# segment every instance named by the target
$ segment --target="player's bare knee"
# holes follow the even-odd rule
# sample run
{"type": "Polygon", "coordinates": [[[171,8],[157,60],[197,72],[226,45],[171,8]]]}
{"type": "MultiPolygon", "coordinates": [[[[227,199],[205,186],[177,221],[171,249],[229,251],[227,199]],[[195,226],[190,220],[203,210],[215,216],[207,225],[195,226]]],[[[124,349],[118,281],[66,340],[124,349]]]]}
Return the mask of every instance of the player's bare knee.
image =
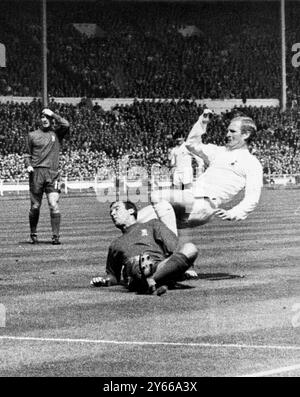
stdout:
{"type": "Polygon", "coordinates": [[[56,200],[50,200],[49,198],[49,208],[51,213],[59,213],[59,208],[58,201],[56,200]]]}
{"type": "Polygon", "coordinates": [[[48,198],[48,203],[50,211],[54,213],[58,213],[59,212],[59,208],[58,204],[59,200],[59,194],[57,193],[50,193],[47,198],[48,198]]]}
{"type": "Polygon", "coordinates": [[[213,216],[215,212],[215,209],[214,209],[209,201],[204,199],[198,199],[194,201],[193,206],[190,213],[189,212],[188,222],[190,226],[191,227],[195,227],[203,225],[209,222],[213,216]]]}
{"type": "Polygon", "coordinates": [[[58,205],[54,206],[50,206],[49,204],[50,213],[52,214],[56,214],[60,213],[60,211],[58,205]]]}
{"type": "Polygon", "coordinates": [[[181,248],[179,252],[180,252],[183,254],[192,262],[197,258],[198,254],[198,250],[196,246],[192,243],[185,243],[181,248]]]}

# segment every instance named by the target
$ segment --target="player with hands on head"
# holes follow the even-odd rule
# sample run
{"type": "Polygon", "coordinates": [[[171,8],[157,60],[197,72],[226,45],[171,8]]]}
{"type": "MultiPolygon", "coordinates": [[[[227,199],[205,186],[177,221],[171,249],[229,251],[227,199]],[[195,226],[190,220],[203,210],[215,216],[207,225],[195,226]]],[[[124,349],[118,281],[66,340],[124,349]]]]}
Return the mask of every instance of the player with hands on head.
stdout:
{"type": "Polygon", "coordinates": [[[91,281],[91,285],[95,287],[106,287],[121,284],[123,277],[123,282],[129,290],[141,293],[161,295],[167,291],[168,287],[172,286],[178,281],[191,278],[187,272],[193,265],[198,253],[197,249],[193,243],[186,243],[180,246],[178,238],[164,223],[157,219],[153,219],[145,223],[139,223],[137,220],[137,209],[134,203],[127,201],[116,201],[111,204],[110,209],[110,215],[113,222],[116,227],[121,230],[122,235],[114,240],[109,247],[106,264],[106,275],[98,277],[94,277],[91,281]]]}
{"type": "Polygon", "coordinates": [[[52,233],[52,245],[59,245],[61,216],[58,204],[60,191],[59,184],[59,158],[61,142],[69,131],[70,126],[68,121],[50,109],[46,108],[42,110],[40,121],[40,127],[36,130],[29,133],[28,138],[28,145],[27,152],[25,156],[25,163],[29,176],[30,204],[29,218],[30,228],[30,236],[33,244],[38,243],[37,231],[43,195],[45,193],[47,197],[50,213],[52,233]]]}

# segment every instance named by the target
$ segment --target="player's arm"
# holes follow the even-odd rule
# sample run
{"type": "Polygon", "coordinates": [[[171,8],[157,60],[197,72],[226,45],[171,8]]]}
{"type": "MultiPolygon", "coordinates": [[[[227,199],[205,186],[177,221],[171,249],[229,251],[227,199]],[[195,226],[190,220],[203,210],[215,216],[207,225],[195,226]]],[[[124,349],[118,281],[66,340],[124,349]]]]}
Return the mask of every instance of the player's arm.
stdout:
{"type": "Polygon", "coordinates": [[[202,136],[206,133],[207,126],[210,120],[212,113],[212,111],[206,108],[203,113],[202,113],[197,121],[193,126],[186,140],[185,145],[188,150],[193,154],[202,158],[204,161],[209,162],[209,158],[211,154],[210,152],[217,146],[215,145],[208,145],[204,144],[202,140],[202,136]]]}
{"type": "Polygon", "coordinates": [[[70,130],[70,123],[64,118],[58,114],[47,108],[43,109],[42,113],[49,117],[53,118],[57,123],[58,127],[55,130],[55,132],[60,140],[62,140],[70,130]]]}
{"type": "Polygon", "coordinates": [[[108,253],[106,263],[106,274],[103,276],[94,277],[90,283],[92,286],[99,287],[107,287],[120,284],[122,267],[123,265],[116,250],[114,249],[113,245],[110,245],[108,253]]]}
{"type": "Polygon", "coordinates": [[[246,219],[251,212],[257,207],[260,197],[263,184],[263,171],[261,166],[257,161],[257,164],[248,169],[246,176],[246,180],[245,193],[243,200],[237,205],[231,209],[227,210],[219,209],[215,214],[224,220],[242,220],[246,219]]]}
{"type": "Polygon", "coordinates": [[[171,167],[175,167],[176,165],[176,158],[173,148],[170,153],[170,165],[171,167]]]}
{"type": "Polygon", "coordinates": [[[26,152],[24,156],[25,167],[26,167],[28,173],[30,173],[34,171],[34,170],[31,163],[32,155],[31,156],[32,150],[32,141],[30,133],[29,134],[27,140],[27,147],[26,152]]]}

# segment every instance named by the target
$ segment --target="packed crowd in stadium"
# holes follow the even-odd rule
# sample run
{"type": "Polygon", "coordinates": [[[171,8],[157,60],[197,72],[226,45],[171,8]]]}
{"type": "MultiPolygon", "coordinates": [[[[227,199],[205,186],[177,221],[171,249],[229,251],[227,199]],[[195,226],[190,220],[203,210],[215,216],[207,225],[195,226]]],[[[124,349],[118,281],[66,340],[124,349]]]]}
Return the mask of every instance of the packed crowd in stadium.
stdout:
{"type": "MultiPolygon", "coordinates": [[[[258,4],[250,2],[240,3],[197,3],[186,5],[170,3],[164,4],[141,4],[131,3],[121,4],[85,3],[75,2],[71,8],[67,2],[49,3],[47,20],[48,30],[48,77],[51,96],[82,97],[197,98],[256,98],[279,97],[281,72],[280,53],[280,33],[279,4],[258,4]],[[81,23],[95,23],[99,29],[90,37],[80,33],[74,26],[81,23]]],[[[15,3],[15,7],[8,7],[1,1],[0,8],[0,42],[9,43],[7,50],[7,71],[1,71],[0,94],[41,96],[41,81],[36,77],[40,74],[41,42],[41,11],[37,2],[15,3]]],[[[287,56],[292,57],[291,47],[297,40],[300,7],[297,3],[291,8],[287,3],[287,56]]],[[[299,93],[299,71],[287,61],[289,97],[299,93]]]]}
{"type": "MultiPolygon", "coordinates": [[[[70,121],[71,127],[70,139],[64,141],[61,162],[62,174],[71,178],[92,178],[104,167],[118,168],[119,160],[126,158],[135,159],[138,164],[150,167],[157,163],[164,166],[168,165],[168,151],[174,144],[174,138],[186,135],[203,109],[194,102],[183,101],[176,102],[158,101],[136,101],[131,105],[125,105],[115,106],[111,111],[104,111],[100,106],[87,107],[52,102],[51,107],[70,121]]],[[[258,128],[258,135],[252,143],[252,150],[262,163],[265,173],[290,174],[300,173],[300,140],[298,110],[291,109],[282,114],[278,108],[257,108],[245,107],[238,110],[252,117],[256,121],[258,128]]],[[[1,180],[23,179],[27,177],[24,162],[24,154],[26,150],[26,138],[29,131],[33,129],[38,121],[42,107],[41,101],[36,100],[31,103],[23,104],[12,103],[0,104],[0,131],[1,143],[0,156],[1,162],[0,166],[1,180]]],[[[232,115],[236,110],[215,116],[213,121],[210,125],[205,140],[214,143],[220,144],[224,143],[226,128],[232,115]]]]}
{"type": "MultiPolygon", "coordinates": [[[[63,174],[71,178],[91,178],[104,166],[116,167],[117,161],[127,156],[134,158],[150,167],[155,163],[168,166],[168,152],[177,135],[186,135],[201,111],[201,107],[185,99],[213,98],[244,98],[245,104],[248,98],[280,98],[280,54],[279,7],[275,4],[255,4],[248,2],[240,4],[206,3],[183,5],[177,4],[128,4],[83,3],[78,2],[70,7],[67,3],[48,4],[48,79],[49,95],[58,97],[125,98],[182,98],[178,101],[135,101],[132,106],[117,106],[108,112],[99,107],[49,104],[71,122],[71,137],[64,142],[61,166],[63,174]],[[94,23],[99,27],[94,37],[88,37],[77,30],[72,23],[94,23]]],[[[41,96],[41,53],[40,9],[35,2],[16,3],[14,7],[6,7],[5,2],[0,3],[0,41],[7,44],[7,68],[0,68],[0,95],[41,96]]],[[[244,112],[257,122],[259,133],[251,148],[262,163],[265,173],[292,174],[300,172],[299,148],[300,144],[298,118],[299,71],[288,62],[288,109],[284,114],[275,108],[244,108],[244,112]]],[[[37,126],[42,104],[36,100],[27,104],[0,103],[0,135],[1,139],[0,160],[1,180],[7,180],[27,178],[23,161],[27,133],[37,126]]],[[[300,12],[300,6],[296,4],[292,10],[287,4],[287,26],[288,56],[292,56],[290,45],[298,40],[297,16],[300,12]]],[[[230,113],[215,117],[206,138],[211,142],[222,143],[230,113]]]]}

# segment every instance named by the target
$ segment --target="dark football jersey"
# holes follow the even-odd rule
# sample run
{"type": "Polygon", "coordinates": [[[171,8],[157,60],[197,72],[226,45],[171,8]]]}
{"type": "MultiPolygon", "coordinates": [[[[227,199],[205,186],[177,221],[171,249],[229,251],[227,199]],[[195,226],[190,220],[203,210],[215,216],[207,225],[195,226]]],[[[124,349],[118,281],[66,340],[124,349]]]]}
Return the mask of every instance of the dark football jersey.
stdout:
{"type": "Polygon", "coordinates": [[[54,171],[58,171],[59,166],[59,162],[60,144],[63,138],[69,130],[69,123],[64,119],[62,117],[56,116],[56,118],[60,125],[57,129],[45,132],[40,129],[29,133],[28,138],[28,152],[26,156],[26,166],[30,165],[35,168],[38,167],[43,167],[48,168],[54,171]]]}
{"type": "Polygon", "coordinates": [[[178,242],[178,237],[160,221],[156,219],[154,219],[144,223],[136,223],[127,228],[124,233],[120,237],[113,241],[109,248],[108,257],[107,255],[106,271],[107,275],[117,283],[120,281],[122,268],[126,266],[126,274],[130,273],[129,267],[131,266],[133,258],[146,252],[151,256],[153,260],[157,263],[169,256],[176,250],[178,242]]]}

